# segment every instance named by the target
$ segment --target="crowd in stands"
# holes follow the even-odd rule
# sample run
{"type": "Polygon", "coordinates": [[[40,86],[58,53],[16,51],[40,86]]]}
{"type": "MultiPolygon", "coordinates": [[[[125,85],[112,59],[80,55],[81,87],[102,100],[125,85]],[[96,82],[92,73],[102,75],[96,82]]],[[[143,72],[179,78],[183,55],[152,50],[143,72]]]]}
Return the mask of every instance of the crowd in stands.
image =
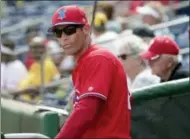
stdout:
{"type": "MultiPolygon", "coordinates": [[[[177,0],[173,1],[135,1],[130,1],[98,2],[94,16],[92,31],[92,42],[109,51],[119,58],[125,70],[129,89],[132,90],[157,84],[168,81],[189,77],[189,52],[182,54],[181,51],[189,47],[189,21],[183,23],[156,29],[152,29],[157,25],[185,17],[188,17],[188,12],[182,12],[178,10],[174,10],[167,12],[168,7],[172,4],[179,4],[184,1],[177,0]]],[[[46,105],[54,106],[58,107],[63,105],[67,107],[71,104],[70,100],[72,99],[72,81],[71,74],[75,66],[75,62],[72,57],[64,54],[64,52],[53,35],[44,33],[46,25],[43,31],[35,26],[27,29],[22,40],[24,45],[30,49],[25,53],[21,55],[18,55],[15,50],[20,46],[19,41],[14,39],[8,34],[5,35],[1,34],[2,38],[1,45],[1,94],[13,96],[18,100],[35,104],[41,101],[46,105]]],[[[11,9],[15,7],[23,9],[24,3],[15,3],[11,1],[7,1],[6,5],[11,9]]],[[[28,1],[28,3],[32,5],[33,1],[28,1]]],[[[7,16],[4,21],[11,17],[12,16],[7,16]]],[[[50,14],[48,19],[51,19],[50,14]]]]}

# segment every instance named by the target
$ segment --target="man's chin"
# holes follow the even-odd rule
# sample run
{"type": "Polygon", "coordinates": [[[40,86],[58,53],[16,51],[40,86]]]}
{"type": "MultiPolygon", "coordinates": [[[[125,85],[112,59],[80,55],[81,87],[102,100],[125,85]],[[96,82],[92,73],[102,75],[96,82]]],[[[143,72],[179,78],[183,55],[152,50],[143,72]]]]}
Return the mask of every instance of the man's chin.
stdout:
{"type": "Polygon", "coordinates": [[[70,55],[73,56],[77,54],[77,51],[70,50],[66,50],[65,48],[64,52],[66,55],[70,55]]]}
{"type": "Polygon", "coordinates": [[[64,51],[65,54],[69,56],[74,56],[75,54],[75,52],[71,51],[64,51]]]}
{"type": "Polygon", "coordinates": [[[162,75],[158,74],[160,73],[152,72],[152,74],[157,76],[160,77],[162,75]]]}

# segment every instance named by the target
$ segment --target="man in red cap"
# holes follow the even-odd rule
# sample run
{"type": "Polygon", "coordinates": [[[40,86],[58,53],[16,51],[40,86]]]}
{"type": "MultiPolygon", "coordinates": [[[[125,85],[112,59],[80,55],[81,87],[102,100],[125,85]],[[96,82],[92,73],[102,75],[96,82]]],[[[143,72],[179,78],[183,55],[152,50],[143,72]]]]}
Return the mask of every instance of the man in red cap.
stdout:
{"type": "Polygon", "coordinates": [[[164,36],[158,36],[153,39],[148,50],[145,52],[141,53],[141,57],[149,61],[149,64],[152,70],[153,74],[155,74],[161,78],[162,80],[162,82],[167,81],[179,79],[189,77],[188,71],[187,71],[183,69],[178,57],[179,55],[179,47],[174,40],[173,41],[170,37],[164,36]]]}
{"type": "Polygon", "coordinates": [[[83,10],[76,6],[71,5],[69,6],[64,6],[57,9],[52,18],[52,22],[53,26],[47,31],[53,32],[56,36],[61,46],[66,54],[74,56],[76,64],[76,66],[72,74],[72,76],[74,87],[74,107],[72,112],[67,120],[64,124],[59,133],[56,137],[57,139],[70,138],[121,138],[130,139],[130,115],[131,111],[130,100],[130,94],[127,87],[126,76],[122,65],[116,57],[106,50],[95,45],[91,44],[90,31],[90,27],[86,16],[83,10]]]}

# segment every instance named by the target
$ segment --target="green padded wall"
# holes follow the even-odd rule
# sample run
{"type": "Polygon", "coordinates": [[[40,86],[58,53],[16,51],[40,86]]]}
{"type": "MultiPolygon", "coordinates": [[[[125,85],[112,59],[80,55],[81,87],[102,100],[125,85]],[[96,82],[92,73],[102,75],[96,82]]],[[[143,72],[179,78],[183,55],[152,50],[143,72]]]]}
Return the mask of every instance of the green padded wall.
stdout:
{"type": "Polygon", "coordinates": [[[132,92],[133,96],[134,102],[132,109],[132,135],[133,139],[146,139],[150,138],[159,139],[168,139],[179,138],[188,139],[190,136],[190,89],[189,78],[185,79],[160,84],[156,86],[148,87],[132,92]]]}
{"type": "Polygon", "coordinates": [[[1,124],[2,132],[7,133],[25,133],[23,132],[30,133],[41,133],[50,137],[54,137],[56,136],[59,129],[59,117],[57,113],[48,111],[44,112],[36,112],[36,107],[33,105],[31,105],[24,103],[12,100],[1,98],[1,124]]]}

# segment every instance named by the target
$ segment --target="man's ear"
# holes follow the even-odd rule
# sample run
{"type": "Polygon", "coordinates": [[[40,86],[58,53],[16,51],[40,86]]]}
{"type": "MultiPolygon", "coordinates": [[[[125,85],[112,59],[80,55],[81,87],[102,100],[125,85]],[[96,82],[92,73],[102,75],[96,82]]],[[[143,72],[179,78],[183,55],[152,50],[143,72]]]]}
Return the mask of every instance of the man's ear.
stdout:
{"type": "Polygon", "coordinates": [[[83,27],[83,31],[85,34],[86,35],[90,35],[90,25],[88,24],[83,27]]]}
{"type": "Polygon", "coordinates": [[[168,69],[169,69],[173,66],[173,62],[171,61],[169,61],[166,67],[168,69]]]}

